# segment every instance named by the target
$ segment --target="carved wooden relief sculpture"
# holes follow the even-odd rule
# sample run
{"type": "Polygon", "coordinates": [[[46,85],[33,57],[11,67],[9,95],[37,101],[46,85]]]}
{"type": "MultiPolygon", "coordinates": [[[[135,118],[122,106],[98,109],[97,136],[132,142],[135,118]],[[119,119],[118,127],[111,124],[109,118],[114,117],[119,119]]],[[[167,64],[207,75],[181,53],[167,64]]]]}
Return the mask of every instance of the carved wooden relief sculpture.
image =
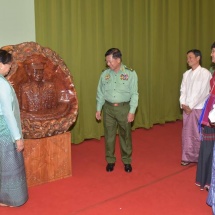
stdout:
{"type": "Polygon", "coordinates": [[[63,61],[55,52],[48,48],[41,47],[39,44],[32,42],[27,42],[16,45],[3,47],[3,49],[9,50],[13,56],[13,61],[10,73],[6,78],[12,83],[18,98],[20,106],[22,123],[23,133],[25,139],[38,138],[46,137],[66,132],[76,120],[78,112],[78,102],[72,77],[69,70],[63,61]]]}

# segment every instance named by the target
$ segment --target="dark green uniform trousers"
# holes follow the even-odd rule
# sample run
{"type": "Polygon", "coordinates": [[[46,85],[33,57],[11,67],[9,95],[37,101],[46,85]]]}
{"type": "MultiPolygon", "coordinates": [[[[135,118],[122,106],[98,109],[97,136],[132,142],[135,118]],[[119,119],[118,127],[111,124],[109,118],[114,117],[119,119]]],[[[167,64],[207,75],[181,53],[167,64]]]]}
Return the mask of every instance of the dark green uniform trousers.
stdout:
{"type": "Polygon", "coordinates": [[[115,144],[116,140],[117,128],[118,128],[120,144],[120,149],[122,162],[125,164],[130,164],[131,162],[132,149],[131,128],[131,123],[128,123],[127,118],[130,108],[129,104],[128,102],[124,103],[120,103],[120,105],[118,106],[114,106],[109,103],[105,102],[103,109],[103,118],[105,137],[105,145],[106,161],[109,163],[115,163],[116,159],[115,154],[115,144]]]}

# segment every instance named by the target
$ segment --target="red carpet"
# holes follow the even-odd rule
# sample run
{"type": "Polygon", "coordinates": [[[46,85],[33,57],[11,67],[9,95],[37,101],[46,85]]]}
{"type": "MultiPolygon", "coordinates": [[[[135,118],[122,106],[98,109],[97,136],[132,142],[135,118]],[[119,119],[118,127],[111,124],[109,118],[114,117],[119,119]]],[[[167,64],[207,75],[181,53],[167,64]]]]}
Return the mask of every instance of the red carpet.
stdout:
{"type": "Polygon", "coordinates": [[[0,207],[0,215],[95,215],[207,215],[211,215],[212,211],[210,207],[206,205],[207,191],[200,191],[198,187],[194,184],[195,180],[196,164],[192,164],[186,167],[180,166],[181,150],[181,136],[182,122],[179,121],[162,125],[156,125],[151,130],[142,129],[138,129],[132,132],[133,140],[133,173],[128,173],[124,172],[123,165],[120,159],[118,140],[116,146],[116,152],[117,160],[115,170],[109,174],[105,170],[106,163],[104,157],[104,139],[98,140],[88,140],[81,144],[77,145],[72,145],[72,177],[42,185],[30,188],[29,193],[30,197],[28,202],[23,206],[19,208],[10,208],[0,207]]]}

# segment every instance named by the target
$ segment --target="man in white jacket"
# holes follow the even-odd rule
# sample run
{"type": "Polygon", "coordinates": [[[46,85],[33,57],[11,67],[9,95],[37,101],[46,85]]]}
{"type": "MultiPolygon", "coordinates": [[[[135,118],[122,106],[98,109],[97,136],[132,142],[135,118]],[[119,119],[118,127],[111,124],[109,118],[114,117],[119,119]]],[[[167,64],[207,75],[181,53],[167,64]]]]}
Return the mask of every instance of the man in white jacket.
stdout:
{"type": "Polygon", "coordinates": [[[185,166],[193,162],[197,162],[199,153],[200,143],[200,135],[198,129],[198,121],[205,102],[209,94],[210,89],[210,85],[211,73],[200,65],[201,59],[201,51],[194,49],[187,52],[187,62],[191,69],[187,70],[183,75],[180,92],[181,93],[180,98],[180,106],[183,110],[183,118],[182,141],[182,154],[181,165],[185,166]]]}

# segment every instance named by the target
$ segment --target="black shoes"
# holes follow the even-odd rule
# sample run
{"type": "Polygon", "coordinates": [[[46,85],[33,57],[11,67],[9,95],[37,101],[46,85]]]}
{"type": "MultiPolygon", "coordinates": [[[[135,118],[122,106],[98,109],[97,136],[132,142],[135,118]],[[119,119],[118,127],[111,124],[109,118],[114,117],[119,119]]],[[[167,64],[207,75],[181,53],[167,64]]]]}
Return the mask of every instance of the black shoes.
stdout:
{"type": "Polygon", "coordinates": [[[130,172],[132,172],[132,168],[131,164],[124,164],[124,170],[129,173],[130,172]]]}
{"type": "MultiPolygon", "coordinates": [[[[108,163],[106,167],[106,171],[108,172],[112,172],[114,170],[115,164],[116,163],[108,163]]],[[[131,164],[124,164],[124,168],[125,172],[129,172],[128,173],[132,172],[132,168],[131,164]]]]}
{"type": "Polygon", "coordinates": [[[106,171],[109,172],[110,172],[114,170],[115,163],[108,163],[106,167],[106,171]]]}

